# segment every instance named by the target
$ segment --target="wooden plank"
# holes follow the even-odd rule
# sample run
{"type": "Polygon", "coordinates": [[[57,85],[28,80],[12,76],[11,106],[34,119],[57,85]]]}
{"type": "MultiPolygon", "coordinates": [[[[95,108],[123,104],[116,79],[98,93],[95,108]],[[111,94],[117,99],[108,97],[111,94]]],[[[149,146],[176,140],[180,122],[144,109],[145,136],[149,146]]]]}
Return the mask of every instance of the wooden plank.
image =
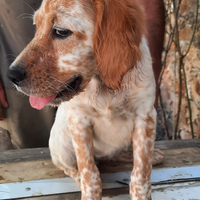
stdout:
{"type": "Polygon", "coordinates": [[[187,148],[197,147],[200,148],[200,139],[194,139],[190,140],[174,140],[168,141],[170,140],[164,141],[156,141],[155,144],[155,148],[163,150],[172,149],[187,148]]]}
{"type": "MultiPolygon", "coordinates": [[[[189,148],[175,149],[163,150],[163,151],[165,155],[164,162],[160,165],[152,167],[155,169],[170,168],[186,166],[191,166],[200,165],[200,148],[196,147],[197,148],[189,148]]],[[[99,168],[101,172],[111,172],[126,171],[130,171],[132,168],[132,163],[116,162],[102,162],[104,163],[100,163],[99,168]]]]}
{"type": "MultiPolygon", "coordinates": [[[[48,196],[34,197],[26,198],[26,200],[80,200],[81,198],[81,194],[80,192],[76,192],[76,193],[65,194],[53,195],[48,196]]],[[[124,188],[111,189],[103,190],[102,195],[103,198],[107,197],[111,199],[112,198],[115,196],[124,195],[130,194],[129,193],[129,189],[128,187],[124,187],[124,188]]],[[[17,200],[21,200],[23,199],[19,199],[17,200]]]]}
{"type": "Polygon", "coordinates": [[[165,157],[164,162],[160,165],[154,167],[155,169],[160,168],[171,168],[185,166],[193,166],[200,165],[200,148],[196,147],[197,148],[186,148],[180,149],[166,150],[164,151],[165,155],[165,157]]]}
{"type": "Polygon", "coordinates": [[[0,183],[17,182],[31,180],[47,179],[52,178],[57,178],[66,177],[66,176],[63,172],[54,166],[51,160],[40,160],[38,161],[20,162],[16,163],[0,164],[0,183]]]}
{"type": "MultiPolygon", "coordinates": [[[[73,179],[68,177],[64,178],[48,179],[20,182],[0,184],[0,196],[4,199],[16,199],[24,197],[38,196],[55,194],[66,193],[76,192],[80,191],[77,185],[73,179]]],[[[154,186],[165,182],[167,183],[188,181],[200,179],[200,166],[176,168],[160,169],[153,169],[151,177],[151,182],[154,186]]],[[[131,171],[129,172],[122,172],[105,174],[101,174],[102,186],[103,189],[120,188],[129,185],[131,171]]]]}
{"type": "Polygon", "coordinates": [[[9,163],[25,162],[41,160],[49,160],[50,158],[50,153],[49,148],[34,148],[32,149],[26,149],[10,150],[2,152],[0,152],[0,164],[9,163]]]}
{"type": "MultiPolygon", "coordinates": [[[[65,175],[62,171],[58,169],[53,165],[51,160],[36,160],[38,161],[21,162],[4,164],[0,164],[0,183],[4,183],[13,182],[33,180],[44,179],[58,178],[65,177],[65,175]]],[[[194,148],[174,149],[168,150],[164,150],[165,158],[163,164],[154,167],[154,169],[172,168],[177,167],[189,166],[193,166],[200,165],[200,148],[194,148]]],[[[99,168],[101,173],[111,173],[118,172],[131,171],[133,166],[132,163],[112,162],[104,162],[99,164],[99,168]]]]}
{"type": "MultiPolygon", "coordinates": [[[[39,160],[46,160],[50,159],[50,155],[49,150],[48,148],[38,148],[34,149],[28,149],[12,150],[1,152],[0,153],[0,164],[8,163],[23,162],[39,160]]],[[[199,147],[200,149],[200,139],[195,139],[193,140],[185,140],[165,141],[156,141],[155,144],[155,148],[157,148],[163,150],[171,149],[186,148],[199,147]]]]}
{"type": "MultiPolygon", "coordinates": [[[[33,196],[38,196],[54,194],[78,192],[80,191],[77,185],[74,180],[69,177],[65,177],[67,178],[53,179],[49,179],[30,181],[20,182],[14,183],[0,184],[0,196],[4,199],[12,199],[25,198],[33,196]]],[[[115,188],[119,188],[124,187],[124,184],[119,184],[116,180],[118,176],[116,175],[114,176],[110,175],[112,176],[107,175],[102,181],[102,188],[104,189],[115,188]]],[[[121,180],[123,175],[119,177],[121,180]]]]}
{"type": "MultiPolygon", "coordinates": [[[[64,173],[55,167],[51,162],[48,148],[42,148],[40,149],[34,149],[18,150],[2,152],[0,154],[0,183],[5,183],[30,180],[47,179],[65,177],[64,173]]],[[[154,167],[154,169],[159,169],[179,167],[188,166],[195,166],[200,165],[200,140],[182,140],[178,141],[156,142],[155,148],[164,149],[165,157],[163,164],[158,166],[154,167]],[[178,149],[180,147],[184,148],[178,149]]],[[[176,200],[192,200],[190,199],[200,200],[200,196],[199,192],[200,182],[191,182],[187,185],[183,185],[185,183],[181,183],[182,185],[178,185],[170,184],[166,187],[160,186],[152,192],[158,196],[153,196],[153,199],[159,199],[166,200],[164,199],[174,200],[174,196],[176,200]]],[[[101,173],[110,173],[122,171],[132,171],[132,163],[112,162],[104,162],[99,165],[101,173]]],[[[45,200],[49,199],[54,200],[62,200],[66,199],[73,200],[80,200],[80,193],[72,193],[74,194],[69,194],[45,196],[29,198],[24,198],[27,200],[45,200]]],[[[126,200],[130,199],[127,187],[125,193],[120,193],[120,191],[125,191],[125,189],[118,188],[114,190],[109,188],[109,195],[104,195],[103,200],[111,199],[116,200],[122,199],[126,200]]]]}

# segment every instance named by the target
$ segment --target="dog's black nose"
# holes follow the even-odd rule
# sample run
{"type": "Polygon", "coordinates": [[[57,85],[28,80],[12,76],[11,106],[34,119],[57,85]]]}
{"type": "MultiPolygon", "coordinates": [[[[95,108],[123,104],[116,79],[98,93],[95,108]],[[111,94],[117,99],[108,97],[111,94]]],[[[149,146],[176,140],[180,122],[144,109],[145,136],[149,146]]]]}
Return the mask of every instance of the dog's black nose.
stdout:
{"type": "Polygon", "coordinates": [[[7,72],[7,77],[10,78],[8,79],[14,83],[14,84],[19,85],[19,83],[25,79],[26,77],[26,73],[22,66],[10,66],[8,71],[7,72]]]}

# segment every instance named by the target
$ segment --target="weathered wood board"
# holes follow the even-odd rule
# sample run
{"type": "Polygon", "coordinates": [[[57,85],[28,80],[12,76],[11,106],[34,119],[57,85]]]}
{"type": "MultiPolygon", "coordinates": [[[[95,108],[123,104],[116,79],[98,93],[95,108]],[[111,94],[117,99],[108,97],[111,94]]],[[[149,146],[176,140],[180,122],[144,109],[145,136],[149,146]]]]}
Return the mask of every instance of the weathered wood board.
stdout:
{"type": "MultiPolygon", "coordinates": [[[[68,199],[72,200],[76,199],[80,199],[80,195],[79,190],[75,183],[61,171],[53,165],[50,159],[49,151],[47,148],[41,149],[31,149],[0,152],[0,199],[13,199],[42,200],[54,200],[68,199]]],[[[185,141],[168,141],[156,142],[155,147],[163,150],[165,157],[163,164],[154,167],[152,174],[152,195],[153,199],[189,200],[193,199],[200,200],[200,178],[200,140],[189,140],[185,141]]],[[[99,168],[102,175],[103,189],[103,200],[111,199],[115,200],[122,199],[130,199],[127,186],[132,168],[132,163],[116,162],[103,162],[99,164],[99,168]]]]}

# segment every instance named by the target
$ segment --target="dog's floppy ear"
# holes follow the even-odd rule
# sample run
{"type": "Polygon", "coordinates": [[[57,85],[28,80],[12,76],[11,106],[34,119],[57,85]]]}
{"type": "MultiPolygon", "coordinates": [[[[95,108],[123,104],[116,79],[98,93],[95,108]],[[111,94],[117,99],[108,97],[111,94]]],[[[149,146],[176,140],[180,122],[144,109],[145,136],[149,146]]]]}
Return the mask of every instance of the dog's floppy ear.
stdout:
{"type": "Polygon", "coordinates": [[[125,73],[130,69],[136,65],[137,61],[140,61],[141,54],[139,46],[141,42],[142,36],[144,33],[144,17],[141,9],[139,5],[135,2],[137,0],[91,0],[94,6],[96,11],[96,21],[94,33],[93,42],[94,53],[97,63],[98,68],[101,78],[106,85],[110,88],[115,89],[119,89],[122,78],[125,73]]]}

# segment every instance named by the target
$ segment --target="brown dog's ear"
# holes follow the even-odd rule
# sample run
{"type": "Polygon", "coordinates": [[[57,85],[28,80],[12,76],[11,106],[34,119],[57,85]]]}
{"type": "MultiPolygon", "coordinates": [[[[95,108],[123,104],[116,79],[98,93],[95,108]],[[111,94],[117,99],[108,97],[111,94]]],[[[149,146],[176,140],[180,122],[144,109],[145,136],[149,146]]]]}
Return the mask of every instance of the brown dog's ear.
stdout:
{"type": "Polygon", "coordinates": [[[96,10],[96,22],[95,26],[93,42],[94,54],[96,59],[99,72],[101,77],[103,81],[109,88],[116,89],[120,89],[120,84],[124,74],[130,69],[136,65],[137,61],[139,61],[141,57],[141,53],[139,48],[144,30],[144,17],[141,9],[139,5],[135,2],[137,0],[92,0],[94,6],[96,10]]]}

